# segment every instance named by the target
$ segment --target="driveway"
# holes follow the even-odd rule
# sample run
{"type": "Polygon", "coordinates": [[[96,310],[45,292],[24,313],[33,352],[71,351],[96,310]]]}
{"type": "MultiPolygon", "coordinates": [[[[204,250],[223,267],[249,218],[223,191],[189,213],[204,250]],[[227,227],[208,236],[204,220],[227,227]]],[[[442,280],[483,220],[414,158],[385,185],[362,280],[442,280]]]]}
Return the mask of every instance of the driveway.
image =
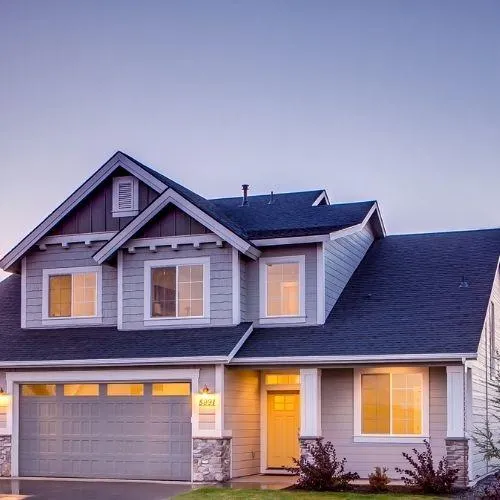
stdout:
{"type": "Polygon", "coordinates": [[[0,500],[22,500],[26,499],[33,500],[167,500],[178,494],[188,491],[192,489],[190,484],[147,483],[110,481],[86,481],[64,480],[32,480],[0,479],[0,500]]]}

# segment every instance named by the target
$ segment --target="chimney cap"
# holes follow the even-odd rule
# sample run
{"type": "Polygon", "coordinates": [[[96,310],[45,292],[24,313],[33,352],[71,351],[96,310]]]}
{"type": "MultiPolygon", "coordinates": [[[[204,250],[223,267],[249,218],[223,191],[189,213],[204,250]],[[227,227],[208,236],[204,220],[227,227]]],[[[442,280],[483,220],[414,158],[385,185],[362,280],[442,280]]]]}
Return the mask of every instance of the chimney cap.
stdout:
{"type": "Polygon", "coordinates": [[[248,194],[249,184],[242,184],[243,195],[242,206],[244,206],[248,205],[248,194]]]}

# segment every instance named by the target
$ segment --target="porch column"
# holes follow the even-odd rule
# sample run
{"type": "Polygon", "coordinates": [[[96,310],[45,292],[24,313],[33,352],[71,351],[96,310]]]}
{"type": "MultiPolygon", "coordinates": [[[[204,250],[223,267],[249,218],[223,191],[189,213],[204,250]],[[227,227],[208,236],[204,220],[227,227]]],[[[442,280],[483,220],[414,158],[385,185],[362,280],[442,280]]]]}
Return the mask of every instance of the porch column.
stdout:
{"type": "Polygon", "coordinates": [[[321,370],[317,368],[305,368],[300,370],[301,425],[300,435],[301,440],[314,439],[322,436],[321,423],[321,370]]]}
{"type": "Polygon", "coordinates": [[[467,486],[468,482],[468,455],[469,449],[468,440],[465,436],[465,371],[464,366],[446,366],[447,380],[447,427],[446,442],[447,458],[449,465],[458,469],[459,476],[456,482],[457,486],[467,486]]]}

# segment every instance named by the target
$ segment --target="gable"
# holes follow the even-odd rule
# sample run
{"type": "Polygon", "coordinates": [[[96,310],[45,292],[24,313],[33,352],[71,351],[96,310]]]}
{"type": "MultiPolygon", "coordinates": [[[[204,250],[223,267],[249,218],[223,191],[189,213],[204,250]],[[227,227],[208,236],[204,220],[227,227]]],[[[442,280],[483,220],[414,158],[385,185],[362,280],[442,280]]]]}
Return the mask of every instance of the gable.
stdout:
{"type": "Polygon", "coordinates": [[[135,238],[156,238],[173,236],[198,235],[212,232],[194,218],[189,215],[173,204],[169,204],[148,223],[136,233],[135,238]]]}
{"type": "MultiPolygon", "coordinates": [[[[120,167],[117,169],[92,192],[64,217],[48,234],[51,236],[73,234],[119,231],[125,227],[134,217],[113,217],[113,179],[116,178],[130,175],[128,171],[120,167]]],[[[158,193],[143,182],[138,179],[139,187],[139,211],[141,211],[148,205],[157,198],[158,193]]]]}

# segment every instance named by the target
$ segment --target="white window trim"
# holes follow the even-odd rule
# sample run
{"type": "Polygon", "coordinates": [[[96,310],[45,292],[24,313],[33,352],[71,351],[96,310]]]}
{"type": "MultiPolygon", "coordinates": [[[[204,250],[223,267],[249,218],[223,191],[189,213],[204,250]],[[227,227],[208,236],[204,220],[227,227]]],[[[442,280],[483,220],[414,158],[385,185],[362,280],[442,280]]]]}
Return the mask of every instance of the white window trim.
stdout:
{"type": "MultiPolygon", "coordinates": [[[[358,368],[354,370],[354,442],[391,443],[420,443],[429,438],[429,369],[426,367],[378,367],[376,368],[358,368]],[[418,373],[422,374],[423,381],[422,394],[422,432],[419,436],[414,434],[408,435],[401,435],[393,434],[389,435],[373,434],[361,434],[362,425],[361,374],[374,374],[378,373],[389,373],[393,374],[402,373],[418,373]]],[[[392,397],[392,385],[391,387],[391,399],[392,397]]]]}
{"type": "Polygon", "coordinates": [[[136,216],[139,212],[139,183],[137,178],[133,176],[123,176],[119,177],[113,177],[112,200],[112,216],[116,218],[119,217],[125,217],[136,216]],[[123,182],[132,182],[132,209],[128,210],[120,210],[118,206],[118,193],[119,185],[123,182]]]}
{"type": "Polygon", "coordinates": [[[98,324],[102,323],[102,266],[88,266],[86,267],[74,267],[47,269],[43,269],[42,298],[42,325],[47,326],[73,326],[98,324]],[[97,277],[96,286],[96,315],[89,317],[49,317],[49,294],[50,293],[49,280],[50,276],[83,273],[90,273],[95,272],[97,277]]]}
{"type": "Polygon", "coordinates": [[[297,255],[293,256],[265,257],[259,259],[259,301],[260,307],[259,320],[260,324],[293,323],[300,323],[306,321],[305,310],[305,255],[297,255]],[[267,316],[267,265],[272,264],[279,264],[290,263],[299,263],[299,316],[267,316]]]}
{"type": "Polygon", "coordinates": [[[168,326],[191,325],[201,325],[210,323],[210,257],[200,257],[198,258],[189,258],[169,259],[145,261],[144,264],[144,326],[168,326]],[[151,314],[151,272],[153,268],[174,267],[179,265],[203,265],[203,316],[199,317],[170,317],[166,318],[162,317],[153,317],[151,314]]]}

